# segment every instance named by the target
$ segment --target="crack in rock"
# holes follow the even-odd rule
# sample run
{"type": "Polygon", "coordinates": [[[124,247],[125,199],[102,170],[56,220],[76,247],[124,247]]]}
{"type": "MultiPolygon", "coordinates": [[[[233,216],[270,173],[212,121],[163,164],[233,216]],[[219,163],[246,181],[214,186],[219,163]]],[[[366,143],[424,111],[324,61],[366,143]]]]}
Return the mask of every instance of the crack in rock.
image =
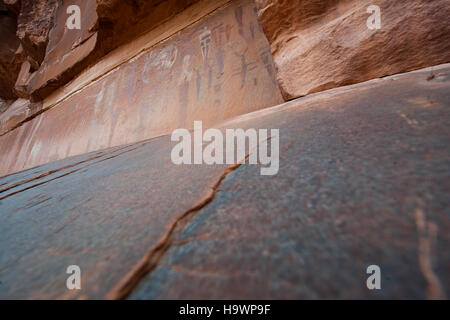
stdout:
{"type": "Polygon", "coordinates": [[[241,166],[250,155],[250,153],[245,156],[243,160],[227,168],[222,174],[206,196],[194,206],[186,211],[175,219],[170,225],[167,231],[156,245],[152,247],[148,253],[146,253],[139,263],[107,294],[106,298],[113,300],[126,299],[143,278],[157,267],[164,254],[174,243],[175,235],[182,231],[184,227],[196,213],[202,209],[212,201],[219,190],[218,188],[224,179],[231,173],[241,166]]]}

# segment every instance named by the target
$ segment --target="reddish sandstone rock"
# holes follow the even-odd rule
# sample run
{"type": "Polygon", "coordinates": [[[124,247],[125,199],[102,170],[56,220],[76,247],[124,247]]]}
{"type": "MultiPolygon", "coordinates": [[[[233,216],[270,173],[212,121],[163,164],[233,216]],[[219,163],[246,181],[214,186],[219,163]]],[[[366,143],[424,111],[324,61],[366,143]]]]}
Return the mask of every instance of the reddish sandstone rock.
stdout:
{"type": "Polygon", "coordinates": [[[4,134],[10,130],[27,117],[30,113],[30,101],[23,99],[18,99],[12,104],[2,113],[0,115],[0,135],[4,134]]]}
{"type": "Polygon", "coordinates": [[[213,13],[194,23],[178,19],[174,22],[189,24],[186,28],[173,34],[164,41],[153,45],[144,50],[142,45],[148,45],[148,41],[137,40],[123,47],[88,70],[95,78],[90,78],[79,87],[75,85],[81,79],[77,79],[62,91],[63,95],[53,95],[44,101],[43,112],[0,138],[0,151],[5,155],[0,162],[0,175],[78,154],[134,142],[170,133],[177,128],[191,128],[195,120],[202,120],[204,128],[237,115],[276,105],[283,102],[274,74],[269,44],[260,27],[252,0],[239,0],[217,9],[213,13]],[[32,156],[26,148],[29,144],[38,146],[32,156]],[[123,62],[117,67],[114,63],[118,60],[123,62]],[[110,73],[105,65],[114,68],[110,73]],[[131,56],[127,56],[131,52],[136,52],[131,56]],[[65,91],[73,94],[64,95],[65,91]],[[96,71],[107,72],[103,74],[96,71]]]}
{"type": "Polygon", "coordinates": [[[156,0],[97,0],[97,12],[99,19],[99,29],[102,41],[108,41],[108,46],[112,46],[116,47],[157,26],[163,22],[168,20],[199,0],[168,0],[164,1],[156,0]]]}
{"type": "Polygon", "coordinates": [[[420,0],[399,0],[395,1],[385,0],[367,1],[353,0],[331,1],[313,0],[289,1],[273,0],[256,0],[260,19],[271,46],[275,64],[278,71],[277,78],[285,98],[289,99],[331,88],[356,83],[375,78],[443,63],[450,61],[450,25],[447,20],[450,15],[450,6],[447,0],[424,1],[420,0]],[[373,3],[381,8],[381,30],[369,30],[366,23],[370,15],[366,10],[373,3]]]}
{"type": "Polygon", "coordinates": [[[43,61],[45,54],[48,41],[48,35],[54,23],[55,12],[58,7],[58,0],[22,0],[21,10],[18,19],[17,35],[19,38],[25,50],[33,59],[39,63],[43,61]]]}
{"type": "Polygon", "coordinates": [[[0,33],[1,37],[0,46],[0,98],[9,99],[15,99],[16,95],[13,89],[15,81],[20,69],[20,61],[17,60],[16,53],[20,45],[19,39],[16,36],[16,18],[10,14],[4,5],[0,11],[0,33]]]}
{"type": "Polygon", "coordinates": [[[27,91],[36,100],[42,100],[55,90],[70,81],[89,66],[94,64],[100,59],[114,49],[136,38],[146,32],[156,27],[182,11],[198,0],[135,1],[129,0],[62,0],[56,12],[55,23],[49,34],[49,39],[45,57],[39,70],[30,77],[27,91]],[[67,9],[69,5],[79,5],[81,14],[81,30],[69,30],[66,26],[66,21],[69,16],[67,9]]]}
{"type": "Polygon", "coordinates": [[[86,67],[87,63],[83,64],[74,70],[74,67],[86,58],[95,48],[97,41],[97,34],[94,29],[97,23],[96,4],[96,0],[62,0],[56,12],[54,25],[49,33],[45,56],[39,69],[30,76],[29,83],[27,83],[27,90],[36,100],[40,100],[57,88],[71,79],[79,72],[86,67]],[[66,20],[71,16],[67,12],[67,8],[71,5],[76,5],[80,7],[81,29],[69,29],[66,25],[66,20]]]}
{"type": "Polygon", "coordinates": [[[10,54],[3,54],[0,58],[0,80],[1,96],[8,99],[14,99],[19,96],[27,98],[31,95],[34,100],[42,100],[55,90],[70,81],[89,66],[93,64],[114,49],[132,40],[163,23],[193,4],[199,0],[168,0],[164,1],[120,0],[0,0],[1,10],[9,18],[2,19],[0,27],[1,33],[7,35],[7,41],[1,44],[14,47],[10,54]],[[81,15],[81,29],[75,29],[69,30],[66,26],[66,22],[69,17],[66,9],[71,5],[76,5],[80,7],[81,15]],[[20,43],[22,44],[20,59],[12,63],[13,56],[20,43]],[[10,38],[15,40],[14,46],[10,45],[10,38]],[[22,70],[20,80],[17,74],[22,70]],[[32,68],[28,70],[28,62],[32,68]]]}

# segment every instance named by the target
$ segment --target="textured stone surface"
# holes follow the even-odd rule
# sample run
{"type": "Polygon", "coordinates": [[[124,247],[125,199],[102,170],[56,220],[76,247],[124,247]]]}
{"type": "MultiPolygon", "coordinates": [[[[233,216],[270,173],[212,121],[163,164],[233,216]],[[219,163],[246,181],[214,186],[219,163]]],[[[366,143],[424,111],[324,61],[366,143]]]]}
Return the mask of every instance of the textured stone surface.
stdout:
{"type": "Polygon", "coordinates": [[[22,63],[22,64],[14,86],[15,93],[19,96],[23,98],[29,98],[28,90],[28,86],[31,74],[32,67],[30,61],[26,60],[22,63]]]}
{"type": "Polygon", "coordinates": [[[49,33],[45,56],[39,69],[31,75],[27,90],[37,100],[41,99],[56,89],[70,80],[83,69],[93,61],[86,61],[80,65],[95,49],[97,42],[97,32],[95,31],[97,22],[97,15],[96,11],[97,5],[95,0],[62,0],[55,12],[54,24],[49,33]],[[81,29],[68,29],[65,24],[68,18],[67,9],[70,5],[76,5],[80,7],[81,25],[81,29]]]}
{"type": "Polygon", "coordinates": [[[39,70],[31,78],[28,90],[35,100],[43,99],[56,89],[67,83],[88,67],[116,48],[131,41],[146,32],[160,25],[197,1],[197,0],[182,1],[178,0],[155,1],[115,0],[74,0],[62,0],[56,12],[55,23],[49,34],[49,41],[44,60],[39,70]],[[64,26],[68,17],[66,10],[69,5],[76,5],[80,7],[82,22],[80,30],[69,30],[64,26]]]}
{"type": "Polygon", "coordinates": [[[208,191],[205,186],[212,183],[224,169],[218,166],[190,169],[174,166],[169,160],[171,145],[168,136],[129,146],[124,146],[64,160],[32,169],[0,179],[0,220],[0,244],[0,298],[103,298],[146,252],[150,246],[161,238],[177,215],[194,205],[208,191]],[[65,269],[72,264],[77,264],[82,268],[85,279],[82,283],[83,291],[65,289],[65,269]],[[34,223],[33,231],[29,230],[26,221],[34,223]],[[9,229],[9,222],[17,226],[9,229]],[[185,194],[184,190],[190,190],[190,195],[185,194]],[[29,192],[19,191],[28,188],[29,192]],[[169,185],[167,181],[177,182],[169,185]],[[103,206],[110,204],[109,209],[103,206]],[[54,184],[59,186],[54,190],[54,184]]]}
{"type": "Polygon", "coordinates": [[[198,1],[199,0],[165,0],[167,1],[151,0],[97,0],[97,12],[99,19],[99,30],[101,40],[109,43],[104,46],[112,48],[120,45],[159,25],[163,22],[168,20],[174,16],[198,1]]]}
{"type": "Polygon", "coordinates": [[[20,45],[20,41],[16,36],[16,18],[9,14],[7,10],[0,10],[0,33],[1,37],[0,46],[0,98],[7,99],[15,99],[17,96],[13,89],[18,74],[20,70],[20,61],[17,60],[16,53],[20,45]]]}
{"type": "Polygon", "coordinates": [[[1,175],[66,157],[114,146],[138,141],[168,133],[177,128],[190,128],[195,120],[203,120],[205,126],[230,117],[278,104],[283,101],[274,77],[273,66],[268,43],[258,23],[254,5],[250,0],[235,2],[217,10],[212,14],[119,66],[103,77],[91,83],[75,94],[16,129],[0,137],[0,149],[4,151],[0,169],[1,175]]]}
{"type": "Polygon", "coordinates": [[[421,0],[379,0],[373,1],[363,0],[308,0],[292,1],[270,0],[256,0],[260,19],[271,46],[275,64],[278,71],[277,78],[285,98],[289,99],[335,87],[356,83],[379,77],[412,70],[450,61],[450,25],[447,20],[450,15],[450,3],[446,0],[425,1],[421,0]],[[381,8],[381,30],[369,30],[365,23],[370,15],[366,11],[369,6],[375,4],[381,8]]]}
{"type": "Polygon", "coordinates": [[[9,0],[4,3],[0,1],[2,14],[0,25],[1,32],[7,36],[3,46],[10,46],[13,39],[14,50],[18,48],[18,44],[22,43],[23,53],[22,59],[12,64],[10,55],[0,51],[0,82],[1,88],[0,97],[12,99],[18,96],[25,97],[31,96],[35,101],[44,99],[56,89],[67,83],[88,67],[116,48],[155,28],[197,2],[197,0],[183,1],[177,0],[155,1],[144,1],[126,0],[122,1],[110,0],[72,0],[41,0],[33,1],[29,0],[19,1],[9,0]],[[81,29],[68,29],[65,24],[69,16],[66,9],[71,5],[79,5],[81,15],[81,29]],[[20,81],[17,93],[13,90],[22,62],[28,58],[33,67],[29,72],[26,82],[20,81]],[[18,39],[15,35],[17,29],[18,39]]]}
{"type": "Polygon", "coordinates": [[[168,136],[62,160],[0,178],[0,298],[94,298],[115,297],[121,286],[145,255],[156,267],[145,277],[138,273],[138,286],[132,286],[130,298],[406,298],[448,297],[450,293],[449,211],[450,65],[437,67],[431,80],[429,70],[391,77],[354,86],[331,90],[233,119],[217,127],[223,128],[280,128],[280,170],[277,176],[260,176],[259,166],[246,164],[227,172],[224,166],[175,166],[170,161],[171,142],[168,136]],[[78,264],[82,271],[82,290],[68,291],[65,286],[67,265],[78,264]],[[366,267],[377,263],[382,269],[382,290],[369,291],[366,287],[366,267]]]}
{"type": "Polygon", "coordinates": [[[58,5],[58,0],[22,0],[22,4],[20,13],[18,17],[17,34],[27,54],[40,64],[44,60],[48,40],[48,35],[54,23],[55,15],[58,5]]]}

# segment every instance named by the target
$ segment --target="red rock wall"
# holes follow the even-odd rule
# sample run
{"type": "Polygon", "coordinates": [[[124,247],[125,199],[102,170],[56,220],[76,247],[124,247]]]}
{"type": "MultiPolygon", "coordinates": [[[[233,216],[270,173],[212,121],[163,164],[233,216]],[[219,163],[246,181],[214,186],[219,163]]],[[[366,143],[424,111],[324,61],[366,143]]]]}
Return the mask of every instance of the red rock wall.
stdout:
{"type": "Polygon", "coordinates": [[[0,33],[5,41],[0,44],[0,99],[14,99],[20,97],[28,98],[31,96],[35,101],[44,99],[56,89],[67,83],[89,66],[93,64],[114,49],[133,40],[177,15],[201,0],[40,0],[0,0],[0,33]],[[69,16],[66,9],[73,4],[80,8],[81,20],[81,29],[68,29],[65,24],[69,16]],[[23,61],[28,61],[25,65],[21,65],[23,61]],[[17,77],[22,68],[22,75],[17,77]],[[12,52],[5,52],[5,48],[12,52]]]}
{"type": "Polygon", "coordinates": [[[271,0],[256,0],[260,19],[271,46],[277,71],[277,78],[285,98],[289,99],[339,86],[352,84],[383,76],[409,71],[450,61],[450,2],[446,0],[425,1],[421,0],[307,0],[292,1],[271,0]],[[366,23],[371,14],[366,11],[370,5],[378,5],[381,10],[381,29],[371,30],[367,27],[366,23]]]}
{"type": "Polygon", "coordinates": [[[95,29],[98,17],[96,11],[97,5],[95,0],[61,0],[56,12],[55,23],[48,36],[48,44],[46,48],[45,56],[38,70],[31,75],[27,85],[27,92],[35,98],[40,100],[47,94],[53,91],[74,77],[80,70],[73,69],[76,64],[81,62],[89,56],[94,50],[97,42],[97,33],[95,29]],[[66,26],[66,21],[69,16],[66,11],[70,5],[76,5],[80,7],[81,25],[81,29],[68,29],[66,26]]]}
{"type": "Polygon", "coordinates": [[[274,76],[274,69],[267,40],[258,21],[254,4],[252,0],[237,0],[215,11],[210,15],[121,65],[20,127],[0,137],[0,149],[3,155],[0,165],[0,175],[6,174],[55,160],[104,148],[134,142],[169,133],[177,127],[190,128],[195,120],[203,120],[206,126],[227,118],[278,104],[283,101],[274,76]]]}
{"type": "Polygon", "coordinates": [[[44,61],[37,72],[31,76],[26,91],[36,100],[43,100],[56,89],[66,84],[89,66],[97,62],[104,56],[114,49],[137,38],[144,33],[155,28],[199,0],[166,0],[162,1],[154,0],[61,0],[56,13],[55,23],[48,36],[48,44],[44,61]],[[65,10],[71,5],[79,5],[82,21],[80,30],[68,30],[65,25],[68,15],[65,10]]]}

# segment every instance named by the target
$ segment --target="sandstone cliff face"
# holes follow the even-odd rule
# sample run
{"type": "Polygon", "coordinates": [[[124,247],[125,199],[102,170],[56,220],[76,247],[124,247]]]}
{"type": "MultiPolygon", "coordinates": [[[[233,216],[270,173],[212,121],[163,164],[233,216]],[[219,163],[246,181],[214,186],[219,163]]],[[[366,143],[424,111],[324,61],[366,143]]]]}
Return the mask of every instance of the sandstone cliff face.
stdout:
{"type": "Polygon", "coordinates": [[[89,66],[93,65],[112,50],[136,38],[147,31],[151,30],[196,2],[197,0],[182,1],[178,0],[156,1],[108,0],[0,0],[0,31],[2,38],[0,45],[0,98],[6,101],[0,113],[13,103],[15,99],[22,98],[40,101],[59,88],[72,80],[89,66]],[[67,8],[71,5],[79,5],[81,13],[81,29],[68,29],[65,24],[68,17],[67,8]]]}
{"type": "Polygon", "coordinates": [[[143,33],[166,21],[198,1],[199,0],[164,0],[166,1],[154,0],[97,0],[97,11],[99,26],[99,30],[101,33],[100,39],[104,42],[108,42],[103,45],[109,48],[113,48],[131,40],[143,33]]]}
{"type": "Polygon", "coordinates": [[[45,55],[48,39],[48,34],[53,25],[54,15],[58,2],[57,0],[44,1],[18,0],[2,0],[0,3],[0,33],[2,37],[0,44],[0,97],[4,99],[15,99],[19,97],[29,97],[25,82],[29,78],[28,73],[35,71],[39,66],[45,55]],[[20,77],[19,85],[16,89],[16,82],[20,77]],[[25,66],[29,69],[24,72],[25,66]]]}
{"type": "Polygon", "coordinates": [[[425,1],[421,0],[376,0],[372,1],[350,0],[307,0],[293,1],[271,0],[256,0],[260,20],[270,43],[278,73],[277,78],[285,99],[289,99],[339,86],[362,82],[370,79],[430,66],[450,61],[450,25],[447,20],[450,15],[450,3],[446,0],[425,1]],[[378,5],[381,10],[381,29],[370,30],[366,23],[371,14],[366,11],[370,5],[378,5]]]}
{"type": "Polygon", "coordinates": [[[40,66],[37,71],[30,74],[29,80],[26,84],[26,92],[31,95],[34,100],[40,100],[44,98],[53,91],[69,81],[88,65],[89,62],[80,65],[95,49],[97,41],[97,34],[96,30],[97,18],[96,9],[97,5],[95,0],[60,0],[55,13],[55,22],[48,35],[48,44],[45,51],[45,56],[40,66]],[[66,9],[72,5],[77,5],[80,9],[80,29],[67,29],[66,22],[69,16],[66,9]]]}
{"type": "MultiPolygon", "coordinates": [[[[450,296],[450,250],[450,220],[448,215],[450,140],[450,63],[418,71],[335,89],[283,103],[271,54],[277,59],[278,78],[286,98],[448,60],[448,8],[443,0],[358,0],[258,0],[259,12],[272,48],[264,35],[253,0],[0,0],[0,81],[0,171],[0,299],[387,299],[444,299],[450,296]],[[175,165],[170,159],[177,143],[170,138],[174,128],[190,128],[197,120],[223,133],[215,138],[215,156],[229,156],[227,129],[279,129],[265,138],[260,130],[258,147],[247,155],[258,155],[260,164],[175,165]],[[365,272],[372,262],[382,267],[383,290],[367,290],[365,272]],[[65,269],[74,263],[81,266],[81,290],[67,290],[65,269]],[[382,7],[382,24],[380,30],[367,29],[367,5],[375,3],[382,7]],[[67,6],[80,5],[81,29],[66,29],[67,6]],[[276,164],[277,174],[270,177],[261,174],[270,139],[270,167],[276,164]]],[[[199,146],[194,135],[192,155],[209,147],[207,142],[199,146]]]]}

